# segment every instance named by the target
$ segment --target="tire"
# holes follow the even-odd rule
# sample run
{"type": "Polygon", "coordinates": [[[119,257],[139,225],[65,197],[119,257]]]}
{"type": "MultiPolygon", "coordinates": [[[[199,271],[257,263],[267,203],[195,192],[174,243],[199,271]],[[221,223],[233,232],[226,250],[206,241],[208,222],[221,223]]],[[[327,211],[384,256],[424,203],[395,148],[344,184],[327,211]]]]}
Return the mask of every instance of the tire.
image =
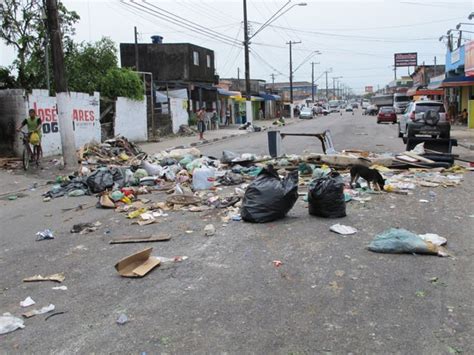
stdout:
{"type": "Polygon", "coordinates": [[[414,135],[413,129],[410,128],[410,126],[407,126],[406,132],[407,136],[407,138],[410,138],[415,136],[415,133],[414,135]]]}
{"type": "Polygon", "coordinates": [[[398,138],[402,138],[403,136],[403,134],[400,129],[400,124],[398,124],[398,138]]]}
{"type": "Polygon", "coordinates": [[[381,121],[377,120],[377,124],[380,124],[380,122],[381,121]]]}
{"type": "Polygon", "coordinates": [[[26,172],[29,168],[30,160],[30,153],[28,149],[26,147],[23,151],[22,161],[23,165],[23,168],[26,172]]]}
{"type": "Polygon", "coordinates": [[[441,133],[439,137],[439,138],[444,139],[450,139],[450,133],[449,131],[445,133],[441,133]]]}

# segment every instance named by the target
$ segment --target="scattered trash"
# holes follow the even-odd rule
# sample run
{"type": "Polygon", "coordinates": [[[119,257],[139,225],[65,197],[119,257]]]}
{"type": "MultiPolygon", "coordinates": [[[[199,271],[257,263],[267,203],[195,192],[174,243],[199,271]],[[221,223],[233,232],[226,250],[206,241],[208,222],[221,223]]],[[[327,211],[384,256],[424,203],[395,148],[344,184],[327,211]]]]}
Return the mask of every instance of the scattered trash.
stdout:
{"type": "Polygon", "coordinates": [[[426,296],[426,292],[424,291],[416,291],[415,294],[417,297],[424,298],[426,296]]]}
{"type": "Polygon", "coordinates": [[[430,283],[437,283],[439,279],[437,278],[439,277],[433,277],[429,279],[430,283]]]}
{"type": "Polygon", "coordinates": [[[230,218],[234,221],[241,221],[242,219],[241,215],[234,215],[230,218]]]}
{"type": "Polygon", "coordinates": [[[29,295],[25,300],[20,302],[20,306],[23,307],[28,307],[36,303],[29,295]]]}
{"type": "Polygon", "coordinates": [[[346,216],[346,205],[344,193],[344,182],[342,177],[338,172],[333,172],[325,176],[314,180],[310,183],[308,195],[309,213],[312,215],[328,218],[338,218],[346,216]]]}
{"type": "Polygon", "coordinates": [[[271,165],[267,168],[262,170],[255,180],[249,185],[245,193],[242,204],[241,215],[243,220],[249,222],[263,223],[272,221],[283,218],[294,205],[298,197],[298,171],[291,171],[282,181],[271,165]]]}
{"type": "Polygon", "coordinates": [[[48,229],[46,229],[46,230],[38,232],[36,234],[37,237],[36,240],[37,241],[45,240],[54,239],[53,232],[48,229]]]}
{"type": "Polygon", "coordinates": [[[46,321],[52,317],[56,316],[57,315],[65,314],[67,312],[65,311],[59,311],[61,312],[56,312],[47,316],[44,320],[46,321]]]}
{"type": "Polygon", "coordinates": [[[151,236],[135,237],[125,237],[115,238],[113,239],[108,243],[113,244],[117,244],[134,243],[155,242],[168,241],[172,238],[168,235],[157,236],[149,235],[151,236]]]}
{"type": "Polygon", "coordinates": [[[65,285],[61,286],[52,287],[53,290],[62,290],[64,291],[68,289],[67,286],[63,286],[65,285]]]}
{"type": "Polygon", "coordinates": [[[422,203],[429,203],[429,201],[424,199],[420,199],[419,202],[422,203]]]}
{"type": "Polygon", "coordinates": [[[330,227],[330,231],[340,234],[345,235],[351,235],[357,233],[357,229],[354,228],[349,226],[342,225],[338,223],[338,224],[333,225],[330,227]]]}
{"type": "Polygon", "coordinates": [[[81,223],[73,225],[73,226],[70,231],[72,233],[86,234],[89,233],[96,231],[102,224],[101,222],[97,221],[93,223],[81,223]]]}
{"type": "Polygon", "coordinates": [[[382,253],[393,253],[428,254],[442,256],[448,256],[447,252],[441,247],[423,239],[418,235],[403,229],[391,228],[376,236],[374,240],[369,244],[368,248],[370,251],[382,253]]]}
{"type": "Polygon", "coordinates": [[[4,313],[3,316],[0,316],[0,335],[9,333],[14,331],[17,329],[21,329],[25,327],[23,319],[16,317],[15,317],[8,313],[4,313]]]}
{"type": "Polygon", "coordinates": [[[441,246],[447,244],[447,239],[436,234],[430,233],[426,234],[423,234],[417,235],[424,240],[424,241],[433,243],[434,245],[441,246]]]}
{"type": "Polygon", "coordinates": [[[215,235],[216,230],[215,229],[214,225],[210,224],[209,224],[205,226],[204,230],[205,236],[211,236],[215,235]]]}
{"type": "Polygon", "coordinates": [[[283,265],[282,261],[278,260],[273,260],[273,262],[272,262],[275,267],[281,267],[279,266],[283,265]]]}
{"type": "Polygon", "coordinates": [[[139,277],[143,277],[153,269],[159,265],[160,265],[160,260],[156,257],[150,255],[154,248],[148,248],[141,251],[126,257],[118,262],[115,266],[118,273],[123,277],[130,277],[134,278],[139,277]]]}
{"type": "Polygon", "coordinates": [[[18,196],[16,195],[10,195],[9,197],[8,195],[8,200],[13,201],[13,200],[17,200],[18,198],[18,196]]]}
{"type": "Polygon", "coordinates": [[[38,310],[36,309],[28,311],[22,314],[23,317],[28,318],[32,317],[36,315],[44,314],[50,312],[52,312],[55,308],[56,307],[52,304],[49,305],[42,308],[38,310]]]}
{"type": "Polygon", "coordinates": [[[124,314],[122,312],[122,315],[121,313],[116,321],[117,324],[122,325],[123,325],[128,322],[128,317],[124,314]]]}
{"type": "Polygon", "coordinates": [[[64,273],[57,273],[55,274],[49,275],[47,276],[37,275],[23,279],[23,282],[37,282],[48,281],[52,281],[60,283],[64,281],[65,279],[64,273]]]}

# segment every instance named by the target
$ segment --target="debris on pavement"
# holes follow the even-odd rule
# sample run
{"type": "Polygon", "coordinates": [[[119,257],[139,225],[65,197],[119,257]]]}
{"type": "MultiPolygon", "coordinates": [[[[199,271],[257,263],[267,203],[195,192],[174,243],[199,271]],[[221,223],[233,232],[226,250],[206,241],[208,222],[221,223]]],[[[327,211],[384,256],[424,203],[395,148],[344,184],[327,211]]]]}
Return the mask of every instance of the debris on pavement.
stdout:
{"type": "Polygon", "coordinates": [[[249,222],[263,223],[272,221],[283,218],[295,204],[298,197],[298,171],[290,172],[282,181],[271,164],[268,168],[263,169],[257,177],[248,187],[245,193],[242,204],[241,215],[243,220],[249,222]]]}
{"type": "Polygon", "coordinates": [[[320,178],[315,179],[310,183],[308,195],[309,210],[309,214],[327,218],[338,218],[346,216],[346,205],[344,193],[344,182],[342,177],[338,172],[333,172],[320,178]]]}
{"type": "Polygon", "coordinates": [[[38,241],[54,239],[54,237],[52,231],[48,229],[45,229],[47,230],[37,232],[36,235],[36,241],[38,241]]]}
{"type": "Polygon", "coordinates": [[[428,233],[426,234],[422,234],[418,235],[419,237],[428,242],[430,242],[434,244],[434,245],[441,246],[447,244],[447,239],[438,235],[439,234],[428,233]]]}
{"type": "Polygon", "coordinates": [[[72,233],[86,234],[89,233],[96,231],[102,224],[101,222],[97,221],[93,223],[81,223],[73,225],[73,226],[70,231],[72,233]]]}
{"type": "MultiPolygon", "coordinates": [[[[369,244],[368,249],[371,251],[381,253],[398,253],[421,254],[426,254],[442,256],[448,256],[448,254],[444,248],[430,241],[424,239],[418,235],[404,229],[391,228],[376,236],[373,241],[369,244]]],[[[436,240],[434,237],[430,240],[436,240]]]]}
{"type": "Polygon", "coordinates": [[[64,291],[68,289],[67,286],[63,286],[65,285],[61,286],[52,287],[53,290],[62,290],[64,291]]]}
{"type": "Polygon", "coordinates": [[[25,278],[24,277],[23,282],[37,282],[48,281],[52,281],[60,283],[64,281],[65,279],[64,273],[57,273],[51,275],[45,276],[39,275],[35,275],[31,277],[25,278]]]}
{"type": "Polygon", "coordinates": [[[148,235],[150,236],[136,237],[125,237],[115,238],[110,241],[109,244],[117,244],[134,243],[155,242],[168,241],[172,239],[169,235],[158,235],[156,236],[152,235],[148,235]]]}
{"type": "Polygon", "coordinates": [[[275,267],[281,267],[279,266],[283,265],[282,261],[278,260],[273,260],[273,262],[272,262],[275,267]]]}
{"type": "Polygon", "coordinates": [[[23,319],[16,317],[13,316],[9,313],[4,313],[0,318],[0,335],[9,333],[14,331],[18,329],[21,329],[25,327],[23,319]]]}
{"type": "Polygon", "coordinates": [[[44,320],[46,321],[51,318],[58,315],[64,314],[67,312],[65,311],[58,311],[60,312],[56,312],[51,314],[47,316],[46,316],[44,320]]]}
{"type": "Polygon", "coordinates": [[[121,313],[116,321],[117,324],[119,325],[123,325],[128,322],[128,317],[123,313],[121,313]]]}
{"type": "Polygon", "coordinates": [[[26,312],[22,314],[23,317],[28,318],[32,317],[36,315],[39,315],[54,311],[55,307],[53,304],[49,304],[48,306],[43,307],[40,309],[34,309],[26,312]]]}
{"type": "Polygon", "coordinates": [[[20,302],[20,306],[26,308],[24,307],[28,307],[36,303],[29,295],[25,300],[20,302]]]}
{"type": "Polygon", "coordinates": [[[209,224],[205,226],[204,230],[205,236],[211,236],[215,235],[216,230],[215,229],[214,225],[210,224],[209,224]]]}
{"type": "Polygon", "coordinates": [[[156,267],[160,265],[160,260],[156,257],[150,255],[154,248],[148,248],[141,251],[126,257],[118,262],[115,266],[118,273],[123,277],[128,277],[137,278],[145,276],[149,272],[156,267]]]}
{"type": "Polygon", "coordinates": [[[353,227],[342,225],[338,223],[339,224],[335,224],[330,227],[330,231],[343,235],[351,235],[357,233],[357,229],[356,229],[353,227]]]}

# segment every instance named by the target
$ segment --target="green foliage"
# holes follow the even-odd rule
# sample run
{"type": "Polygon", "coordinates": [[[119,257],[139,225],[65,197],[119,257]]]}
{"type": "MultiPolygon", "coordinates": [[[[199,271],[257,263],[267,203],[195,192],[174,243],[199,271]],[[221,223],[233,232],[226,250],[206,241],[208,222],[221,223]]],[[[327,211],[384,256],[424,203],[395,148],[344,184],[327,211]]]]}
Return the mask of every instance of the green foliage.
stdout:
{"type": "MultiPolygon", "coordinates": [[[[42,87],[46,87],[45,72],[45,62],[44,55],[45,51],[46,27],[43,8],[41,1],[23,0],[4,0],[0,2],[0,17],[2,20],[0,24],[0,38],[8,45],[14,47],[17,53],[17,57],[13,63],[14,68],[18,71],[17,86],[27,89],[42,87]]],[[[74,25],[80,18],[76,12],[67,10],[63,4],[59,2],[58,7],[63,44],[66,53],[72,42],[71,38],[75,33],[74,25]]]]}
{"type": "Polygon", "coordinates": [[[105,37],[94,43],[82,43],[78,45],[73,45],[65,57],[65,63],[68,82],[68,87],[70,91],[74,91],[90,93],[100,90],[102,80],[111,69],[117,68],[117,53],[115,43],[110,39],[105,37]]]}
{"type": "Polygon", "coordinates": [[[0,68],[0,89],[14,88],[16,83],[15,84],[15,79],[11,74],[9,68],[1,67],[0,68]]]}
{"type": "Polygon", "coordinates": [[[102,77],[100,92],[101,90],[101,95],[111,98],[115,98],[119,96],[126,97],[135,100],[143,100],[143,94],[144,92],[143,83],[137,73],[125,68],[114,68],[109,70],[103,78],[102,77]]]}
{"type": "Polygon", "coordinates": [[[193,126],[197,125],[197,117],[196,113],[192,112],[191,112],[188,119],[188,126],[192,127],[193,126]]]}

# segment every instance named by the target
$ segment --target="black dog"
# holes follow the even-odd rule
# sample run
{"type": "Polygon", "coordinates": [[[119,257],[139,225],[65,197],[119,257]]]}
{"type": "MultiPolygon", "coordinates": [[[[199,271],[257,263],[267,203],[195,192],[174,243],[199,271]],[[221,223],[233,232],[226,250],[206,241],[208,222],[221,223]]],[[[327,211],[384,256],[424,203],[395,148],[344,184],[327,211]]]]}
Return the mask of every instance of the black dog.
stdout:
{"type": "Polygon", "coordinates": [[[353,183],[357,183],[357,181],[360,177],[367,181],[369,189],[371,186],[371,181],[374,185],[374,189],[378,187],[379,190],[383,190],[385,183],[385,181],[382,176],[377,170],[373,169],[360,165],[355,165],[350,169],[351,180],[350,184],[352,188],[353,183]]]}

